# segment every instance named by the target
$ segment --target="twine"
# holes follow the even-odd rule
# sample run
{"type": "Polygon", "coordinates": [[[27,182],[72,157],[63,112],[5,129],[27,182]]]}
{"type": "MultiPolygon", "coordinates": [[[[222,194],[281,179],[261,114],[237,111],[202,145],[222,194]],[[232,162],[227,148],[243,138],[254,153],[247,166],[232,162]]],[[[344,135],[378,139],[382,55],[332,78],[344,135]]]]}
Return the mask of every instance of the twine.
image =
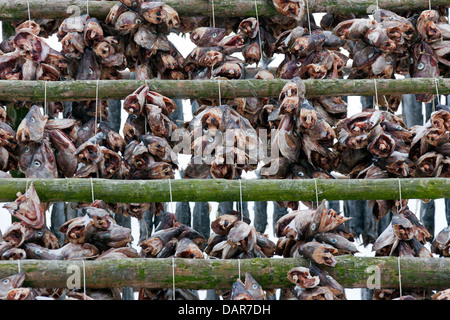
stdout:
{"type": "Polygon", "coordinates": [[[172,258],[172,281],[173,279],[172,288],[172,295],[174,301],[175,299],[175,263],[173,255],[172,258]]]}
{"type": "Polygon", "coordinates": [[[83,299],[86,300],[86,282],[85,267],[85,263],[83,259],[80,261],[82,261],[83,269],[83,291],[84,295],[83,299]]]}
{"type": "Polygon", "coordinates": [[[91,176],[90,179],[91,188],[92,200],[92,204],[95,200],[94,193],[93,183],[93,180],[91,176]]]}

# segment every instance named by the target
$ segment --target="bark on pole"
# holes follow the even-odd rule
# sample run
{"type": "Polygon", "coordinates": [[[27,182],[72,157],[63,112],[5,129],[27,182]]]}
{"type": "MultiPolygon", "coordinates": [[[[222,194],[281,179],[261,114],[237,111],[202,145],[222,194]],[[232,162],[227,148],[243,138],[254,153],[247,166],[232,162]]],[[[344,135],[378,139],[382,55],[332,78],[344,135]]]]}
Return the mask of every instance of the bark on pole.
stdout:
{"type": "MultiPolygon", "coordinates": [[[[376,9],[378,4],[380,8],[398,12],[428,9],[429,4],[428,0],[416,0],[412,1],[404,0],[362,0],[358,1],[344,0],[314,0],[309,5],[309,9],[313,12],[329,12],[343,14],[354,14],[358,15],[371,13],[376,9]]],[[[214,13],[216,17],[247,17],[256,15],[255,3],[260,17],[270,17],[276,15],[280,15],[275,9],[271,0],[215,0],[214,13]]],[[[74,6],[78,7],[82,14],[86,13],[87,6],[85,0],[61,0],[57,1],[47,0],[29,0],[30,9],[33,15],[48,19],[65,18],[72,15],[73,11],[68,10],[69,6],[74,6]]],[[[178,12],[180,16],[186,15],[197,16],[201,15],[206,16],[212,16],[212,6],[210,1],[188,0],[164,0],[164,2],[172,7],[178,12]]],[[[0,0],[0,20],[14,20],[27,19],[27,0],[0,0]]],[[[89,12],[90,16],[102,19],[106,17],[109,11],[119,1],[89,1],[89,12]]],[[[448,0],[433,0],[433,6],[448,6],[448,0]]]]}
{"type": "MultiPolygon", "coordinates": [[[[128,95],[135,91],[138,87],[147,83],[150,89],[173,99],[201,99],[218,97],[218,80],[167,80],[153,79],[145,80],[99,80],[98,99],[123,99],[128,95]]],[[[304,81],[306,89],[306,97],[310,98],[322,96],[347,96],[351,95],[362,96],[373,96],[375,92],[374,82],[370,79],[308,79],[304,81]]],[[[220,80],[221,98],[250,97],[272,97],[277,98],[283,87],[288,81],[284,79],[274,79],[270,80],[220,80]]],[[[74,101],[91,100],[96,98],[97,80],[78,80],[76,81],[51,81],[47,83],[47,101],[74,101]]],[[[20,101],[44,101],[44,81],[0,80],[0,100],[5,101],[15,100],[20,101]]],[[[411,79],[383,79],[377,80],[377,91],[379,96],[383,94],[405,94],[409,93],[420,94],[432,92],[436,90],[435,78],[413,78],[411,79]]],[[[450,79],[444,79],[437,80],[438,89],[441,94],[450,94],[450,79]]]]}
{"type": "MultiPolygon", "coordinates": [[[[399,199],[400,195],[397,179],[390,178],[386,179],[317,179],[318,200],[388,200],[399,199]]],[[[159,202],[170,202],[169,180],[126,180],[92,179],[92,184],[96,198],[105,202],[124,203],[159,202]]],[[[276,179],[260,180],[250,179],[242,181],[242,201],[316,201],[315,179],[276,179]]],[[[173,179],[171,185],[174,202],[190,201],[194,202],[217,201],[240,201],[240,186],[238,180],[213,179],[173,179]]],[[[79,178],[68,178],[66,179],[33,179],[34,185],[42,202],[70,201],[75,202],[92,202],[91,180],[79,178]]],[[[450,197],[450,179],[442,178],[406,178],[401,180],[401,195],[403,199],[434,199],[450,197]]],[[[21,178],[6,178],[0,180],[0,202],[15,201],[17,191],[24,193],[28,180],[21,178]]]]}
{"type": "MultiPolygon", "coordinates": [[[[239,262],[241,273],[249,272],[264,289],[281,288],[290,288],[294,286],[287,278],[287,273],[291,268],[300,266],[307,267],[311,264],[308,259],[300,258],[291,258],[275,259],[271,258],[237,259],[197,259],[175,258],[174,262],[175,280],[177,289],[187,288],[192,289],[230,289],[233,283],[239,276],[239,262]]],[[[85,260],[86,288],[142,287],[151,288],[171,288],[173,284],[172,271],[172,259],[151,258],[153,259],[135,258],[137,259],[85,260]]],[[[361,257],[345,255],[336,257],[337,261],[336,267],[322,267],[345,288],[364,288],[373,283],[374,269],[378,270],[380,288],[399,288],[398,257],[361,257]]],[[[401,281],[402,289],[446,289],[450,287],[450,259],[442,258],[401,258],[401,281]]],[[[23,287],[50,288],[65,288],[67,280],[71,273],[67,273],[68,266],[77,266],[83,271],[83,263],[78,260],[27,260],[21,260],[21,270],[27,274],[23,287]]],[[[17,261],[2,260],[0,264],[0,279],[17,273],[17,261]]]]}

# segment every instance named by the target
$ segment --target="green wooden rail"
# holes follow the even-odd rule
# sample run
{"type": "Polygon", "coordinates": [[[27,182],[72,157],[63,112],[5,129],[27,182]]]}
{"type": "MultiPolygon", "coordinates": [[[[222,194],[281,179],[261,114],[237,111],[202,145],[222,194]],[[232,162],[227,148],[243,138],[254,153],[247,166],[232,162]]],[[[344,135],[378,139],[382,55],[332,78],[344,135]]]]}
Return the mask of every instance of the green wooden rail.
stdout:
{"type": "MultiPolygon", "coordinates": [[[[24,193],[27,184],[33,182],[41,201],[46,202],[68,201],[73,202],[87,202],[92,201],[92,188],[96,199],[103,200],[108,203],[170,202],[170,188],[172,189],[173,202],[240,201],[240,180],[209,179],[172,179],[169,187],[169,180],[129,180],[95,179],[85,179],[80,178],[60,179],[39,179],[9,178],[0,180],[0,201],[15,201],[17,191],[24,193]]],[[[316,179],[259,179],[241,180],[243,201],[316,201],[316,186],[319,200],[370,200],[399,199],[401,190],[402,199],[427,199],[450,198],[450,179],[444,178],[427,178],[393,179],[316,179]]]]}

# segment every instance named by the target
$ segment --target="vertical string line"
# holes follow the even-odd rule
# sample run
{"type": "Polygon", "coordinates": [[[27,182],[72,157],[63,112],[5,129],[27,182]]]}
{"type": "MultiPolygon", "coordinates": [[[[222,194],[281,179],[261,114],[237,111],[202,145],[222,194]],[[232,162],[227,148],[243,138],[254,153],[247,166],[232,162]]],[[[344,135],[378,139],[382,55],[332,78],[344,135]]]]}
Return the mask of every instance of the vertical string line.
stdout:
{"type": "Polygon", "coordinates": [[[240,191],[240,207],[241,217],[241,221],[243,221],[243,214],[244,216],[243,210],[242,195],[242,186],[241,179],[239,179],[240,191]]]}
{"type": "Polygon", "coordinates": [[[93,179],[94,178],[90,177],[91,190],[92,200],[92,204],[95,200],[94,193],[93,183],[93,179]]]}
{"type": "Polygon", "coordinates": [[[175,295],[176,297],[175,292],[175,263],[173,255],[172,258],[172,283],[173,281],[172,286],[172,299],[175,300],[175,295]]]}
{"type": "Polygon", "coordinates": [[[218,87],[219,101],[219,105],[222,105],[221,96],[221,92],[220,79],[218,79],[218,87]]]}
{"type": "Polygon", "coordinates": [[[82,261],[83,269],[83,291],[84,295],[83,299],[86,300],[86,281],[85,264],[84,259],[80,260],[82,261]]]}
{"type": "Polygon", "coordinates": [[[239,257],[238,259],[238,272],[239,280],[241,280],[241,262],[239,257]]]}
{"type": "MultiPolygon", "coordinates": [[[[173,206],[172,190],[171,184],[171,180],[169,177],[168,181],[169,179],[169,187],[170,203],[170,209],[173,210],[174,210],[173,206]]],[[[172,211],[174,212],[176,211],[172,211]]]]}
{"type": "Polygon", "coordinates": [[[213,28],[215,28],[215,7],[214,0],[212,0],[212,14],[213,28]]]}
{"type": "Polygon", "coordinates": [[[317,181],[315,177],[314,179],[315,186],[316,198],[316,203],[317,207],[319,207],[319,203],[318,194],[317,181]]]}
{"type": "Polygon", "coordinates": [[[28,20],[31,21],[31,16],[30,7],[29,0],[27,0],[27,4],[28,16],[28,20]]]}
{"type": "Polygon", "coordinates": [[[310,35],[312,31],[311,30],[310,16],[308,0],[305,1],[306,3],[307,17],[309,32],[310,35]]]}
{"type": "Polygon", "coordinates": [[[262,61],[263,50],[262,49],[262,44],[260,28],[259,17],[257,4],[256,0],[255,1],[255,8],[256,18],[258,26],[258,32],[259,44],[261,48],[260,53],[260,60],[262,61]]]}
{"type": "Polygon", "coordinates": [[[86,10],[88,17],[89,15],[89,0],[86,0],[86,10]]]}
{"type": "Polygon", "coordinates": [[[399,212],[401,212],[403,208],[402,203],[402,197],[401,186],[401,182],[399,178],[397,178],[398,182],[399,190],[400,206],[400,208],[399,212]]]}
{"type": "Polygon", "coordinates": [[[47,107],[47,81],[44,81],[44,115],[47,115],[48,112],[47,107]]]}
{"type": "Polygon", "coordinates": [[[379,106],[378,99],[377,84],[375,77],[373,80],[374,80],[375,96],[375,103],[377,107],[379,106]]]}
{"type": "MultiPolygon", "coordinates": [[[[434,78],[435,86],[436,90],[436,94],[438,102],[439,105],[440,103],[440,95],[439,95],[437,78],[434,78]]],[[[434,98],[433,101],[433,112],[435,111],[435,107],[434,98]]]]}
{"type": "Polygon", "coordinates": [[[98,116],[98,99],[99,83],[99,79],[97,79],[96,84],[96,94],[95,111],[94,128],[95,142],[96,146],[98,143],[98,137],[96,136],[97,132],[98,116]]]}
{"type": "Polygon", "coordinates": [[[398,257],[398,273],[399,283],[400,297],[402,297],[402,290],[401,275],[400,259],[400,257],[398,257]]]}

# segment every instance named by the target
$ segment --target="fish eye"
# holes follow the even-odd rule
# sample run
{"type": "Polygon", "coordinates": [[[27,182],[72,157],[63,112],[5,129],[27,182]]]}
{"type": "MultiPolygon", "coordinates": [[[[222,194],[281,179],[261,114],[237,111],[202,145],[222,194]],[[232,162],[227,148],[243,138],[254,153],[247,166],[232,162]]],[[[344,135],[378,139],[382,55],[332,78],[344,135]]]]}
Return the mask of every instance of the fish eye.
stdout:
{"type": "Polygon", "coordinates": [[[37,254],[41,254],[42,252],[42,250],[38,249],[36,249],[35,252],[37,254]]]}
{"type": "Polygon", "coordinates": [[[88,73],[92,75],[94,73],[92,69],[90,67],[88,70],[88,73]]]}
{"type": "Polygon", "coordinates": [[[42,231],[38,231],[37,234],[39,237],[43,236],[44,233],[42,231]]]}
{"type": "Polygon", "coordinates": [[[389,18],[390,20],[394,20],[394,16],[390,16],[389,18]]]}
{"type": "Polygon", "coordinates": [[[35,118],[34,117],[30,117],[30,121],[33,122],[35,122],[35,118]]]}
{"type": "Polygon", "coordinates": [[[3,282],[4,284],[8,284],[10,281],[10,279],[4,279],[3,282]]]}
{"type": "Polygon", "coordinates": [[[27,146],[24,151],[26,152],[24,153],[26,153],[30,152],[30,148],[31,147],[27,146]]]}
{"type": "Polygon", "coordinates": [[[300,171],[300,173],[299,171],[297,175],[300,177],[303,177],[304,175],[304,173],[300,171]]]}
{"type": "Polygon", "coordinates": [[[425,65],[423,63],[419,63],[417,68],[420,70],[424,69],[425,65]]]}
{"type": "Polygon", "coordinates": [[[213,142],[214,140],[214,139],[211,135],[208,139],[209,142],[213,142]]]}
{"type": "Polygon", "coordinates": [[[215,32],[213,32],[212,36],[215,37],[217,36],[217,33],[215,32]]]}
{"type": "Polygon", "coordinates": [[[140,19],[136,19],[135,22],[137,24],[141,24],[142,22],[142,20],[140,19]]]}
{"type": "Polygon", "coordinates": [[[331,241],[333,244],[337,243],[337,239],[336,238],[332,238],[331,241]]]}
{"type": "Polygon", "coordinates": [[[301,62],[297,62],[296,65],[297,67],[301,67],[302,65],[302,63],[301,62]]]}
{"type": "Polygon", "coordinates": [[[252,287],[252,289],[258,289],[258,285],[257,284],[253,284],[252,287]]]}
{"type": "Polygon", "coordinates": [[[34,161],[33,163],[36,167],[40,167],[41,165],[40,161],[36,161],[38,160],[34,161]]]}
{"type": "Polygon", "coordinates": [[[313,223],[311,225],[311,230],[315,230],[316,229],[316,225],[317,224],[313,223]]]}

